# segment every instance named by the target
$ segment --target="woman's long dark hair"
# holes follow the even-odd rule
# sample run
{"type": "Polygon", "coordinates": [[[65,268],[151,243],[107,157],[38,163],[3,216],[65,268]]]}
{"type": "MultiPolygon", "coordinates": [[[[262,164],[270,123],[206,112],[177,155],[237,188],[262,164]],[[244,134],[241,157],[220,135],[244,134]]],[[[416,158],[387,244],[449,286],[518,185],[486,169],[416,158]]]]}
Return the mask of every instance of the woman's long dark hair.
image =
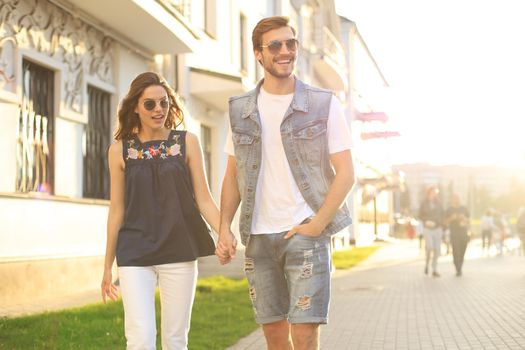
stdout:
{"type": "Polygon", "coordinates": [[[174,129],[184,122],[184,114],[180,100],[177,95],[162,76],[154,72],[146,72],[137,76],[132,82],[128,92],[122,101],[117,112],[118,122],[118,126],[114,136],[116,140],[126,139],[131,138],[137,134],[140,130],[140,120],[138,115],[135,111],[140,97],[147,87],[157,85],[163,87],[167,93],[170,105],[167,118],[164,126],[169,129],[174,129]]]}

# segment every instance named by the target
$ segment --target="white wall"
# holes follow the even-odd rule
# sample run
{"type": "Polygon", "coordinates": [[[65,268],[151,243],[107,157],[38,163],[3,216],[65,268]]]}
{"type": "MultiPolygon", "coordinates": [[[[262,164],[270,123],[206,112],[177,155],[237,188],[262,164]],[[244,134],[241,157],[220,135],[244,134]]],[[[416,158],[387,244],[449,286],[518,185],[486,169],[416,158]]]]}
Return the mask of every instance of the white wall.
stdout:
{"type": "Polygon", "coordinates": [[[246,18],[246,46],[248,47],[247,58],[248,71],[244,83],[255,85],[255,60],[252,50],[251,33],[258,20],[267,15],[268,1],[253,0],[247,1],[229,0],[217,3],[216,28],[215,37],[211,38],[203,35],[194,53],[179,55],[179,81],[178,86],[180,95],[184,97],[186,105],[190,113],[186,125],[188,130],[200,137],[200,128],[201,124],[212,128],[212,175],[210,181],[212,193],[215,199],[219,201],[221,185],[227,158],[223,150],[229,127],[228,114],[219,111],[205,101],[190,95],[189,76],[189,66],[227,74],[234,76],[240,76],[240,16],[241,12],[246,18]]]}
{"type": "Polygon", "coordinates": [[[55,123],[55,180],[54,178],[55,195],[73,198],[81,198],[83,193],[83,166],[82,143],[82,137],[84,128],[84,124],[70,121],[60,118],[56,118],[55,123]]]}
{"type": "Polygon", "coordinates": [[[39,199],[32,199],[0,197],[0,220],[2,224],[0,232],[0,261],[7,261],[43,258],[74,257],[103,255],[105,247],[106,223],[108,209],[107,205],[98,205],[90,203],[85,204],[39,199]]]}
{"type": "Polygon", "coordinates": [[[153,70],[154,66],[153,60],[149,61],[138,55],[133,53],[128,49],[118,44],[116,51],[116,65],[115,72],[116,70],[117,103],[124,98],[133,79],[142,72],[153,70]]]}
{"type": "Polygon", "coordinates": [[[0,129],[0,153],[0,192],[12,192],[15,190],[16,180],[16,147],[17,143],[16,136],[18,124],[19,110],[17,104],[7,103],[0,103],[0,114],[2,117],[2,126],[0,129]]]}

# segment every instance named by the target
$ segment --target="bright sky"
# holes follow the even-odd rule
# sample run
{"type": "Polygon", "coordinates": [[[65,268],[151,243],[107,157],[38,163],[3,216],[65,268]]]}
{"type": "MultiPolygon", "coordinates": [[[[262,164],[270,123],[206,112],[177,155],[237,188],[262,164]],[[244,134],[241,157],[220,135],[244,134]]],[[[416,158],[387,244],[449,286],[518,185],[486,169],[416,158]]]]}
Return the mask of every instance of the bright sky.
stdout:
{"type": "Polygon", "coordinates": [[[399,130],[403,137],[389,140],[393,163],[424,161],[437,164],[490,165],[525,166],[525,38],[524,1],[517,0],[335,0],[339,13],[354,21],[390,85],[387,112],[395,129],[399,130]]]}

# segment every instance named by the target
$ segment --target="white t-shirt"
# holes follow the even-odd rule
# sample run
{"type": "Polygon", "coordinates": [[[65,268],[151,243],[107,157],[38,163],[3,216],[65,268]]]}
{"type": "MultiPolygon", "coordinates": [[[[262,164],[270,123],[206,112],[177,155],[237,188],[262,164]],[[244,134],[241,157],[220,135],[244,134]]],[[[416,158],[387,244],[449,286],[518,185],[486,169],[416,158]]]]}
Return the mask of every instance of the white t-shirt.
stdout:
{"type": "MultiPolygon", "coordinates": [[[[293,99],[293,94],[281,95],[270,94],[261,88],[257,101],[261,124],[262,160],[256,189],[254,211],[251,230],[251,234],[266,234],[284,232],[299,224],[305,219],[314,215],[314,211],[310,208],[302,196],[294,179],[284,151],[280,130],[280,126],[287,110],[293,99]]],[[[352,148],[351,134],[338,98],[332,97],[327,125],[327,132],[329,153],[331,154],[352,148]]],[[[230,129],[225,148],[227,154],[234,156],[234,148],[230,129]]]]}

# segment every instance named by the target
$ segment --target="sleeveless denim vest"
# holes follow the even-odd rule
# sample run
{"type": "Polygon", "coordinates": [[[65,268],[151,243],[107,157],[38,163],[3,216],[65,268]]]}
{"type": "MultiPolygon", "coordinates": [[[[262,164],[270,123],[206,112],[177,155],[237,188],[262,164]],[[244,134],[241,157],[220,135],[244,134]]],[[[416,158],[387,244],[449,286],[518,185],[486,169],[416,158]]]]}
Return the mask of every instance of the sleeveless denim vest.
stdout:
{"type": "MultiPolygon", "coordinates": [[[[304,199],[314,212],[318,212],[325,199],[335,174],[330,163],[327,135],[327,124],[332,93],[327,90],[316,88],[305,84],[296,78],[294,96],[292,102],[284,116],[280,129],[283,146],[294,179],[304,199]]],[[[256,188],[262,157],[260,117],[257,106],[257,98],[262,82],[253,90],[243,95],[229,98],[229,105],[230,120],[236,161],[238,186],[241,198],[241,209],[239,226],[242,244],[247,245],[251,231],[256,188]]],[[[333,235],[352,223],[347,207],[345,203],[337,212],[329,225],[322,232],[326,235],[333,235]]]]}

